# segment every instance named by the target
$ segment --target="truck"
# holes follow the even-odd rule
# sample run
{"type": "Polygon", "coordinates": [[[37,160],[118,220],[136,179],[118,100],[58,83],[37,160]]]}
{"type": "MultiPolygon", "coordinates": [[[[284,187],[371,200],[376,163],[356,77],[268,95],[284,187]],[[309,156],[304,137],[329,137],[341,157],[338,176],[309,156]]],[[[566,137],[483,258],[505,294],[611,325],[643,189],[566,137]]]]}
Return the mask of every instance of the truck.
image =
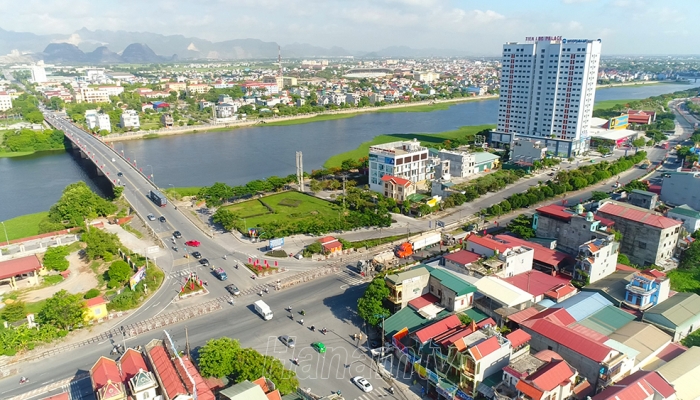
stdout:
{"type": "Polygon", "coordinates": [[[154,190],[150,190],[149,193],[148,197],[157,205],[161,207],[165,207],[167,203],[167,199],[163,194],[159,192],[154,190]]]}
{"type": "Polygon", "coordinates": [[[441,242],[441,234],[437,232],[420,235],[420,236],[403,243],[398,246],[395,252],[396,256],[400,258],[406,258],[410,256],[415,252],[419,250],[441,242]]]}
{"type": "Polygon", "coordinates": [[[254,302],[254,304],[255,310],[261,315],[264,320],[269,320],[273,318],[273,314],[270,308],[265,302],[261,300],[258,300],[254,302]]]}
{"type": "Polygon", "coordinates": [[[400,258],[405,258],[410,257],[413,253],[413,248],[410,242],[404,242],[398,246],[395,252],[396,256],[400,258]]]}
{"type": "Polygon", "coordinates": [[[661,144],[661,148],[667,150],[668,150],[670,146],[669,142],[665,142],[661,144]]]}

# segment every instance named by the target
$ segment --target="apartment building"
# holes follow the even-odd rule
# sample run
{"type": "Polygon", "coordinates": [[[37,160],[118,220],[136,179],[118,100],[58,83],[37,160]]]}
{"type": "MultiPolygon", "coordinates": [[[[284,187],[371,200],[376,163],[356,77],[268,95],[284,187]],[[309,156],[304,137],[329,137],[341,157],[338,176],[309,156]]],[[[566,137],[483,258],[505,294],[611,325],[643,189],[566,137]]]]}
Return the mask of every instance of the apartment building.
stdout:
{"type": "Polygon", "coordinates": [[[700,229],[700,212],[697,211],[684,204],[679,206],[672,209],[667,212],[667,216],[670,218],[682,221],[683,225],[687,232],[692,233],[700,229]]]}
{"type": "Polygon", "coordinates": [[[495,146],[503,146],[512,142],[515,137],[535,138],[544,142],[544,146],[557,155],[569,157],[582,153],[588,149],[590,121],[592,115],[601,50],[601,40],[569,39],[558,37],[531,37],[524,43],[506,43],[503,47],[498,117],[496,130],[491,134],[490,141],[495,146]]]}
{"type": "Polygon", "coordinates": [[[588,241],[580,245],[578,250],[577,261],[574,272],[574,278],[580,281],[588,283],[593,283],[608,276],[613,273],[616,269],[619,246],[618,242],[614,241],[612,236],[604,238],[599,238],[588,241]]]}
{"type": "Polygon", "coordinates": [[[476,163],[474,154],[466,152],[445,150],[440,150],[438,157],[443,161],[449,161],[449,174],[453,177],[463,178],[476,173],[475,168],[476,163]]]}
{"type": "Polygon", "coordinates": [[[108,114],[100,113],[96,110],[87,110],[85,113],[85,118],[89,129],[98,131],[103,130],[110,132],[112,131],[110,118],[108,114]]]}
{"type": "Polygon", "coordinates": [[[81,88],[80,93],[80,98],[82,102],[91,103],[103,103],[110,102],[109,93],[107,90],[88,88],[81,88]]]}
{"type": "Polygon", "coordinates": [[[30,67],[30,69],[32,82],[39,84],[42,83],[47,82],[47,77],[46,72],[44,66],[40,65],[34,65],[30,67]]]}
{"type": "Polygon", "coordinates": [[[120,127],[127,129],[132,129],[136,130],[140,129],[140,120],[138,112],[134,110],[124,110],[120,118],[120,127]]]}
{"type": "Polygon", "coordinates": [[[610,220],[589,212],[585,214],[583,206],[577,205],[573,210],[557,204],[550,204],[537,209],[533,219],[533,227],[538,238],[551,239],[556,240],[557,249],[572,254],[578,254],[580,245],[592,239],[601,238],[608,238],[613,235],[607,231],[614,223],[610,220]]]}
{"type": "Polygon", "coordinates": [[[187,92],[190,96],[194,94],[201,94],[205,93],[209,91],[211,87],[209,85],[205,84],[190,84],[186,86],[186,88],[187,92]]]}
{"type": "Polygon", "coordinates": [[[7,92],[1,91],[0,92],[0,111],[4,111],[8,110],[12,108],[12,100],[11,96],[7,92]]]}
{"type": "Polygon", "coordinates": [[[431,83],[440,79],[440,74],[435,72],[430,71],[432,72],[415,71],[413,74],[413,78],[418,81],[425,83],[431,83]]]}
{"type": "Polygon", "coordinates": [[[170,91],[176,91],[178,92],[183,91],[187,89],[187,84],[184,82],[169,82],[165,84],[165,90],[169,92],[170,91]]]}
{"type": "Polygon", "coordinates": [[[620,252],[627,255],[631,262],[640,265],[658,265],[674,255],[679,237],[681,222],[664,216],[658,213],[624,203],[609,201],[603,204],[597,211],[598,215],[614,222],[615,229],[622,234],[620,252]]]}
{"type": "Polygon", "coordinates": [[[120,86],[99,86],[98,89],[106,92],[108,96],[117,96],[122,93],[124,92],[124,88],[120,86]]]}
{"type": "Polygon", "coordinates": [[[417,139],[411,141],[398,141],[369,147],[369,177],[370,189],[376,192],[384,193],[384,183],[382,180],[383,175],[390,175],[408,180],[415,184],[421,183],[427,179],[432,179],[432,163],[429,156],[429,152],[427,148],[421,146],[417,139]]]}

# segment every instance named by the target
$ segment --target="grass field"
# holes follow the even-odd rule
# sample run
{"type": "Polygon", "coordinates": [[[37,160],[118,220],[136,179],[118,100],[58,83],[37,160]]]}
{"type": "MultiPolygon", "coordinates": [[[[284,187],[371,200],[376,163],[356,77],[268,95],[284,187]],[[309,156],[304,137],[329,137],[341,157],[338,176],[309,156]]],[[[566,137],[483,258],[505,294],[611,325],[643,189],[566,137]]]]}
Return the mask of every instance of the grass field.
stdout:
{"type": "Polygon", "coordinates": [[[36,153],[33,151],[30,151],[26,152],[0,152],[0,158],[5,158],[20,157],[33,154],[36,153]]]}
{"type": "Polygon", "coordinates": [[[341,114],[337,114],[319,115],[313,117],[296,119],[274,122],[267,122],[264,124],[258,126],[286,126],[293,125],[304,124],[323,121],[343,119],[354,117],[360,114],[358,113],[345,113],[341,114]]]}
{"type": "Polygon", "coordinates": [[[624,105],[627,103],[634,101],[638,101],[640,100],[630,99],[622,99],[618,100],[607,100],[596,102],[595,101],[594,108],[595,109],[607,109],[619,104],[624,105]]]}
{"type": "MultiPolygon", "coordinates": [[[[37,213],[31,214],[21,216],[4,221],[4,225],[10,240],[18,239],[33,236],[39,234],[39,222],[48,216],[48,212],[41,212],[37,213]]],[[[0,243],[5,241],[5,231],[0,232],[0,243]]]]}
{"type": "Polygon", "coordinates": [[[324,167],[328,168],[336,166],[340,166],[343,160],[350,159],[356,160],[367,156],[369,147],[374,145],[388,143],[393,141],[418,139],[422,143],[431,143],[435,144],[444,142],[446,140],[451,139],[462,138],[468,135],[473,135],[478,132],[485,129],[492,129],[496,125],[480,125],[478,126],[465,126],[453,131],[449,131],[433,134],[401,134],[381,135],[376,137],[370,141],[362,143],[359,147],[353,150],[335,155],[331,157],[324,163],[324,167]]]}
{"type": "Polygon", "coordinates": [[[275,221],[282,223],[300,221],[309,218],[317,219],[322,218],[337,218],[340,208],[329,202],[307,195],[298,192],[290,191],[240,203],[224,207],[237,214],[242,218],[246,218],[246,227],[254,227],[260,224],[275,221]],[[275,211],[271,213],[261,202],[262,201],[275,211]]]}
{"type": "Polygon", "coordinates": [[[166,194],[177,193],[180,197],[195,196],[200,192],[201,187],[171,187],[163,190],[166,194]]]}

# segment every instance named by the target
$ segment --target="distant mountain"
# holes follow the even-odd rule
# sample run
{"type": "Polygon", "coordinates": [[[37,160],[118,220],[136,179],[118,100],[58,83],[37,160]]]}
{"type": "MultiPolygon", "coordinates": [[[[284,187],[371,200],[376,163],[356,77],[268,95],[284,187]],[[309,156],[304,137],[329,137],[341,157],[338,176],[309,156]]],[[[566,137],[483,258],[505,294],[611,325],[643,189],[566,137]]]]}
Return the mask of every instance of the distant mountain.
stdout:
{"type": "Polygon", "coordinates": [[[43,60],[49,63],[84,63],[89,61],[85,53],[76,46],[68,43],[51,43],[43,50],[43,60]]]}
{"type": "Polygon", "coordinates": [[[299,58],[319,56],[321,57],[325,56],[328,57],[347,56],[352,55],[352,53],[342,48],[335,46],[329,49],[324,48],[303,43],[295,43],[281,47],[283,56],[287,58],[299,58]]]}
{"type": "Polygon", "coordinates": [[[140,43],[132,43],[126,47],[121,56],[122,61],[128,63],[157,63],[169,61],[169,59],[157,55],[148,45],[140,43]]]}
{"type": "Polygon", "coordinates": [[[122,57],[118,54],[109,50],[106,46],[100,46],[91,52],[86,54],[87,61],[91,63],[101,64],[102,63],[119,63],[123,62],[122,57]]]}

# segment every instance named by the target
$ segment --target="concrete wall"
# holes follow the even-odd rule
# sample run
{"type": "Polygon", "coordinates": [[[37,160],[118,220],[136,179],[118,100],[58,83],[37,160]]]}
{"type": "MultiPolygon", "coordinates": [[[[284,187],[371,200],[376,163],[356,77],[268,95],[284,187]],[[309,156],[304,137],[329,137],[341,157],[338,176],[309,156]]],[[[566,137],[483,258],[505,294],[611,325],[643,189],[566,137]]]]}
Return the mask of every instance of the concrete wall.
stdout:
{"type": "Polygon", "coordinates": [[[543,159],[546,154],[546,147],[543,146],[543,141],[517,139],[512,144],[512,152],[511,161],[515,162],[517,161],[532,162],[543,159]]]}
{"type": "Polygon", "coordinates": [[[599,210],[598,213],[602,216],[615,222],[614,228],[622,234],[622,239],[620,249],[620,253],[627,255],[633,264],[644,265],[657,264],[664,260],[673,256],[678,240],[680,230],[679,226],[663,229],[658,228],[622,218],[615,215],[608,214],[599,210]]]}
{"type": "Polygon", "coordinates": [[[401,285],[396,286],[402,288],[402,295],[401,308],[405,307],[410,301],[423,295],[429,292],[428,283],[430,279],[430,274],[426,274],[415,278],[403,281],[401,285]]]}
{"type": "Polygon", "coordinates": [[[503,253],[498,257],[506,262],[505,263],[504,269],[501,275],[505,277],[509,277],[532,270],[532,264],[533,266],[534,253],[533,249],[520,246],[503,253]]]}
{"type": "Polygon", "coordinates": [[[630,192],[628,195],[628,202],[633,205],[650,210],[654,209],[656,205],[658,199],[658,195],[654,193],[648,195],[640,193],[630,192]]]}
{"type": "Polygon", "coordinates": [[[598,221],[588,221],[583,217],[572,217],[570,223],[538,214],[538,219],[536,232],[536,236],[540,238],[547,238],[556,239],[557,243],[557,249],[572,254],[577,254],[580,245],[590,240],[606,236],[608,235],[594,230],[599,223],[598,221]]]}
{"type": "Polygon", "coordinates": [[[700,175],[696,176],[692,173],[673,173],[668,177],[663,179],[660,199],[665,202],[674,205],[679,205],[686,204],[693,209],[700,210],[700,175]]]}

